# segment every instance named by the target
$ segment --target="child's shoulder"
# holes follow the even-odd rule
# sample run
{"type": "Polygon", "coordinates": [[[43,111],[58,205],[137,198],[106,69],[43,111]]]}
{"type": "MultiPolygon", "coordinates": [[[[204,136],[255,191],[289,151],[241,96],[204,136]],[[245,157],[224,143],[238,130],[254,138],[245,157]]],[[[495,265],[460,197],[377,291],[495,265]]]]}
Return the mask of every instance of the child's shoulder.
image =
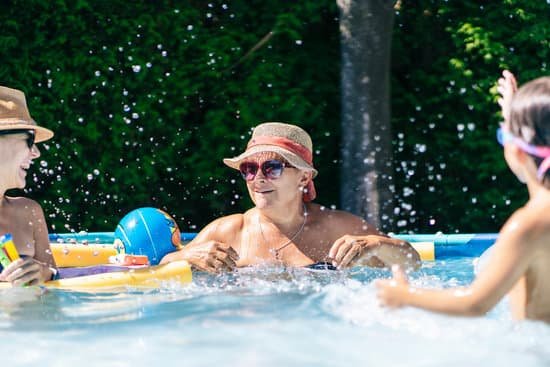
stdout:
{"type": "Polygon", "coordinates": [[[550,214],[550,194],[548,196],[539,200],[531,200],[524,206],[516,211],[508,220],[503,228],[502,232],[515,237],[525,243],[529,243],[534,245],[541,244],[547,244],[550,240],[550,214]]]}
{"type": "Polygon", "coordinates": [[[546,190],[541,190],[541,192],[529,200],[526,204],[521,210],[520,214],[527,219],[532,221],[531,225],[544,226],[550,226],[550,215],[548,215],[550,212],[550,191],[546,190]]]}

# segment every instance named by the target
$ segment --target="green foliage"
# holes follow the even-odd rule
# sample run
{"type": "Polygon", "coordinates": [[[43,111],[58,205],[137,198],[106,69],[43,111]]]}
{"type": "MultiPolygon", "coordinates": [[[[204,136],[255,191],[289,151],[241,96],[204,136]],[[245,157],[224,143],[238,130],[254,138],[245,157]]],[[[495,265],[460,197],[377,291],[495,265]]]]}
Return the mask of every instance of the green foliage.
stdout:
{"type": "MultiPolygon", "coordinates": [[[[315,146],[315,161],[320,173],[316,182],[321,204],[338,205],[340,130],[340,59],[337,6],[335,1],[179,1],[14,0],[0,12],[0,84],[24,90],[34,119],[57,132],[54,140],[42,146],[42,156],[34,170],[34,182],[29,182],[28,194],[43,204],[52,229],[59,232],[71,230],[110,231],[127,211],[142,206],[159,206],[175,216],[183,231],[194,231],[218,216],[250,208],[248,196],[236,172],[222,165],[222,158],[238,154],[244,148],[252,126],[270,120],[298,123],[311,133],[315,146]]],[[[398,2],[392,48],[392,126],[394,134],[399,231],[434,232],[496,231],[506,217],[526,199],[525,189],[507,169],[494,133],[500,119],[496,102],[495,82],[502,68],[511,68],[522,82],[548,73],[550,18],[548,1],[510,0],[480,5],[478,1],[423,1],[398,2]]]]}
{"type": "Polygon", "coordinates": [[[548,74],[550,16],[550,5],[546,2],[536,2],[525,0],[511,0],[504,3],[498,2],[482,5],[475,1],[431,1],[405,2],[396,15],[396,31],[394,35],[393,94],[393,123],[396,151],[396,181],[398,188],[401,230],[421,232],[476,232],[497,231],[507,217],[526,200],[526,190],[509,171],[503,159],[502,151],[495,139],[495,131],[501,119],[496,99],[496,81],[502,69],[508,68],[518,75],[520,82],[548,74]]]}
{"type": "Polygon", "coordinates": [[[121,217],[130,210],[142,206],[161,207],[176,217],[183,231],[194,231],[215,217],[244,210],[250,206],[244,185],[236,172],[223,165],[222,158],[238,154],[244,148],[252,126],[267,120],[296,122],[311,132],[319,152],[317,162],[323,177],[319,179],[320,193],[327,203],[337,204],[337,192],[331,189],[331,173],[336,167],[339,114],[338,102],[339,56],[336,4],[311,2],[301,3],[271,1],[191,2],[155,1],[78,1],[55,0],[47,1],[12,1],[0,15],[0,84],[25,90],[33,118],[56,132],[54,140],[42,146],[41,163],[35,169],[35,182],[29,184],[28,193],[44,205],[52,229],[59,232],[70,230],[112,231],[121,217]],[[260,42],[270,31],[271,35],[264,43],[260,42]]]}

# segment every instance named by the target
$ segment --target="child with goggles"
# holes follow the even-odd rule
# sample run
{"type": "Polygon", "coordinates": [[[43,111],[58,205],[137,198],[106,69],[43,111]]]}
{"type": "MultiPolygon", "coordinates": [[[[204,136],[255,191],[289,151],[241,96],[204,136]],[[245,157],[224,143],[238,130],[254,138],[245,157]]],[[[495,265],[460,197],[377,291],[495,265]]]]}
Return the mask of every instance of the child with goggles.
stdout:
{"type": "Polygon", "coordinates": [[[43,212],[39,204],[31,199],[6,195],[7,190],[25,188],[27,172],[33,160],[41,155],[35,143],[46,141],[53,136],[53,132],[37,125],[28,112],[24,94],[20,91],[0,86],[0,158],[0,225],[0,236],[5,239],[9,239],[8,256],[4,256],[0,266],[0,282],[11,282],[13,286],[30,285],[35,285],[54,278],[57,273],[55,263],[50,250],[47,226],[43,212]]]}
{"type": "Polygon", "coordinates": [[[254,130],[245,152],[236,157],[224,159],[226,165],[239,171],[247,186],[248,192],[255,206],[244,213],[219,218],[208,225],[183,249],[165,256],[162,262],[185,259],[198,269],[215,272],[242,267],[269,263],[287,266],[319,266],[343,268],[358,264],[387,268],[396,263],[404,268],[416,269],[419,265],[419,254],[407,242],[386,236],[361,218],[346,212],[330,209],[312,202],[317,197],[313,181],[317,173],[312,161],[312,144],[310,136],[298,126],[281,123],[270,122],[258,125],[254,130]]]}
{"type": "Polygon", "coordinates": [[[441,313],[469,316],[483,315],[497,304],[504,296],[508,295],[512,317],[516,319],[532,319],[550,322],[550,227],[550,158],[550,77],[542,77],[529,82],[517,90],[516,78],[508,71],[504,71],[498,82],[498,90],[502,97],[499,101],[505,122],[497,132],[498,140],[504,147],[504,157],[509,167],[521,182],[526,184],[529,195],[529,201],[508,219],[500,231],[497,241],[491,248],[484,266],[480,270],[474,282],[468,287],[460,289],[430,290],[410,286],[402,270],[394,266],[392,280],[377,280],[378,296],[382,304],[391,307],[414,306],[441,313]]]}

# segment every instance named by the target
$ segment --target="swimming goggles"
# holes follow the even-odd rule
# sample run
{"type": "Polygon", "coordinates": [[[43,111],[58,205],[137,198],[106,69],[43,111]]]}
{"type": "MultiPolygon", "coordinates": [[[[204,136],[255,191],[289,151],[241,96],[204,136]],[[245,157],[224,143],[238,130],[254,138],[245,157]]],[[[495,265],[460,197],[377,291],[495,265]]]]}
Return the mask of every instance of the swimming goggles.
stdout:
{"type": "Polygon", "coordinates": [[[294,168],[288,164],[277,159],[267,160],[260,164],[256,162],[252,161],[244,162],[240,164],[239,169],[242,176],[246,181],[250,181],[254,180],[259,169],[260,169],[265,177],[269,179],[275,179],[279,178],[282,174],[285,167],[294,168]]]}
{"type": "Polygon", "coordinates": [[[544,176],[546,172],[550,169],[550,147],[546,146],[538,146],[529,144],[520,138],[512,134],[512,133],[501,127],[497,129],[497,141],[502,145],[508,142],[512,142],[522,150],[529,154],[543,159],[542,163],[539,166],[537,172],[537,177],[541,180],[544,176]]]}
{"type": "Polygon", "coordinates": [[[35,134],[34,130],[20,129],[10,129],[8,130],[0,130],[0,136],[7,135],[21,134],[25,134],[27,135],[26,142],[29,149],[33,149],[32,148],[35,143],[35,134]]]}

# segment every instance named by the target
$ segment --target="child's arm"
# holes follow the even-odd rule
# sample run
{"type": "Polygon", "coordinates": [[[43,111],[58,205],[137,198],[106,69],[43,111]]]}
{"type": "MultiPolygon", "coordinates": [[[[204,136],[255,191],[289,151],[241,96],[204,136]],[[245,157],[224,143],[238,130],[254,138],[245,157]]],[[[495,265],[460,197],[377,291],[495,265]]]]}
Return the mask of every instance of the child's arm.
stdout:
{"type": "Polygon", "coordinates": [[[470,287],[439,290],[420,289],[409,286],[402,271],[394,271],[394,280],[381,280],[377,282],[378,296],[382,304],[391,307],[399,307],[408,305],[442,313],[469,316],[482,315],[495,306],[498,302],[514,285],[526,271],[530,262],[536,253],[535,249],[538,244],[534,237],[536,224],[532,217],[527,218],[521,210],[511,217],[502,230],[485,267],[470,287]]]}
{"type": "Polygon", "coordinates": [[[507,70],[503,70],[502,77],[498,79],[498,83],[497,90],[501,96],[498,100],[498,104],[500,105],[503,117],[505,121],[509,121],[510,109],[512,98],[518,88],[517,86],[517,82],[513,74],[507,70]]]}

